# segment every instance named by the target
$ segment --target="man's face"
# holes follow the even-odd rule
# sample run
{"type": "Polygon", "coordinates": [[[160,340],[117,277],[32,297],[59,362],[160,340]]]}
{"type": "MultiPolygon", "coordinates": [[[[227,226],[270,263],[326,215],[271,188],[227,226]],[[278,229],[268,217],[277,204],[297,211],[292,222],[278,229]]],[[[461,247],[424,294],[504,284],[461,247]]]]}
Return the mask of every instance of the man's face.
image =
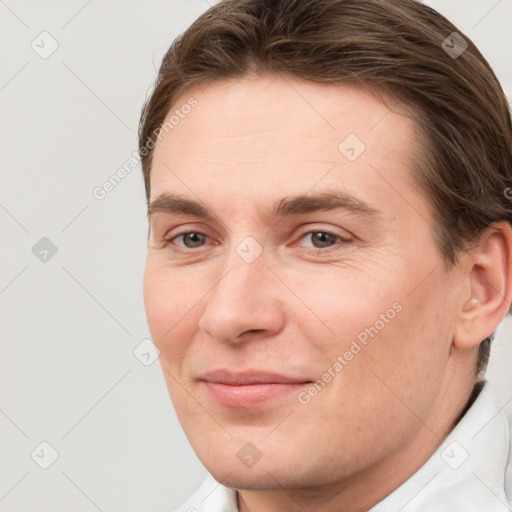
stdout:
{"type": "Polygon", "coordinates": [[[234,488],[288,488],[329,484],[375,467],[421,441],[437,442],[429,430],[435,401],[445,385],[455,314],[452,298],[461,290],[453,270],[447,274],[432,234],[432,212],[423,193],[416,187],[411,174],[415,140],[411,118],[394,112],[363,89],[339,85],[318,84],[292,79],[251,77],[233,81],[218,81],[190,89],[177,100],[169,116],[193,97],[198,103],[156,145],[151,175],[151,230],[144,285],[148,321],[174,406],[191,444],[209,471],[220,481],[234,488]],[[179,196],[204,208],[203,212],[171,199],[168,195],[179,196]],[[339,195],[338,208],[325,207],[326,194],[339,195]]]}

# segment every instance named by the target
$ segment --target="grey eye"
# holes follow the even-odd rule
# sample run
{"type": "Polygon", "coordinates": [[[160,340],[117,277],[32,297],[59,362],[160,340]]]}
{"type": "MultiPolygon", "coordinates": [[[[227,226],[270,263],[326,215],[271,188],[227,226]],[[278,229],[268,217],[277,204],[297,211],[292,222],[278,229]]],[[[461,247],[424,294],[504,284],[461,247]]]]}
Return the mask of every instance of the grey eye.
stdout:
{"type": "Polygon", "coordinates": [[[339,241],[340,237],[324,231],[312,231],[304,236],[310,236],[313,247],[318,248],[322,248],[329,247],[339,241]]]}
{"type": "Polygon", "coordinates": [[[207,235],[201,233],[195,232],[187,232],[189,233],[184,233],[175,238],[183,238],[183,245],[188,248],[192,248],[201,246],[207,238],[207,235]]]}

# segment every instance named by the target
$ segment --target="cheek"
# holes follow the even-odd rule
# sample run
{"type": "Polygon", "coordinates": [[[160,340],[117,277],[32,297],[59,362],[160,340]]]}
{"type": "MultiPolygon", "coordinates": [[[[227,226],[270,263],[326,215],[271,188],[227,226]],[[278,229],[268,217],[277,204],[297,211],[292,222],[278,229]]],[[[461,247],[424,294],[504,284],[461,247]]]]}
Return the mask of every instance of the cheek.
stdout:
{"type": "Polygon", "coordinates": [[[192,326],[197,320],[198,309],[201,299],[207,291],[207,286],[190,276],[181,269],[170,269],[156,261],[148,258],[145,271],[143,285],[144,302],[148,324],[153,340],[160,350],[165,359],[172,355],[169,359],[175,360],[184,350],[191,332],[192,326]]]}
{"type": "MultiPolygon", "coordinates": [[[[418,418],[426,418],[444,377],[450,349],[450,312],[442,309],[443,280],[438,277],[411,293],[402,291],[397,286],[393,292],[372,305],[373,316],[366,321],[354,311],[354,317],[359,325],[347,338],[350,348],[346,354],[343,370],[335,381],[331,398],[337,402],[344,400],[350,402],[353,397],[358,397],[353,404],[353,412],[363,421],[387,423],[389,429],[397,428],[390,423],[415,428],[419,427],[418,418]]],[[[394,289],[388,286],[388,291],[394,289]]],[[[346,349],[347,342],[343,341],[346,349]]]]}
{"type": "Polygon", "coordinates": [[[368,330],[373,334],[376,326],[378,332],[385,330],[400,313],[400,283],[391,278],[389,271],[381,268],[365,269],[347,265],[340,267],[327,265],[309,270],[283,272],[284,279],[299,299],[291,297],[290,304],[295,304],[290,314],[293,315],[292,321],[300,325],[300,332],[322,352],[334,358],[350,347],[352,341],[358,338],[363,341],[369,337],[368,330]]]}
{"type": "MultiPolygon", "coordinates": [[[[303,302],[293,313],[300,331],[308,341],[311,361],[315,361],[315,370],[319,378],[324,374],[327,381],[333,381],[332,390],[349,387],[358,397],[370,378],[374,380],[380,378],[393,389],[404,390],[404,394],[412,395],[431,381],[433,389],[441,379],[449,351],[450,339],[450,311],[439,307],[444,301],[443,290],[447,285],[442,275],[437,272],[411,293],[412,283],[416,283],[425,277],[409,266],[395,267],[391,270],[382,268],[369,272],[347,267],[334,270],[331,265],[323,269],[317,269],[314,275],[304,274],[298,279],[290,274],[287,281],[303,302]]],[[[421,391],[417,396],[429,397],[421,391]]],[[[391,392],[389,400],[395,400],[391,392]]]]}
{"type": "Polygon", "coordinates": [[[194,410],[194,403],[185,389],[188,385],[186,366],[186,358],[192,344],[192,340],[199,318],[200,300],[207,290],[205,286],[201,286],[199,281],[186,276],[183,269],[171,269],[166,265],[156,259],[148,258],[144,275],[143,290],[147,320],[152,339],[160,351],[160,363],[170,396],[175,409],[180,418],[188,418],[190,410],[194,410]]]}

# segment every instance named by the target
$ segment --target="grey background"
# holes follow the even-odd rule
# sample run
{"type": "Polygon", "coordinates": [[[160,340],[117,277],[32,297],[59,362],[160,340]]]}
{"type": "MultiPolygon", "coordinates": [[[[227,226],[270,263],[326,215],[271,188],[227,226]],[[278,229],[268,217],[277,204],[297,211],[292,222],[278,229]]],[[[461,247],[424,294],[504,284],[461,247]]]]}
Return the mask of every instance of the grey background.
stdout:
{"type": "MultiPolygon", "coordinates": [[[[131,157],[137,146],[136,135],[140,109],[154,79],[160,59],[172,40],[209,6],[205,0],[169,1],[27,1],[0,0],[1,72],[0,76],[1,134],[0,220],[2,245],[0,274],[1,340],[0,375],[0,511],[170,511],[200,483],[206,472],[189,446],[172,409],[158,361],[146,367],[132,352],[149,335],[142,300],[142,276],[145,256],[146,226],[143,181],[138,164],[102,201],[91,194],[131,157]],[[53,54],[43,59],[31,46],[48,53],[56,40],[58,47],[53,54]],[[47,441],[59,456],[47,470],[39,467],[52,461],[52,449],[40,442],[47,441]],[[52,36],[39,36],[44,30],[52,36]]],[[[495,69],[509,97],[512,91],[512,69],[509,64],[512,41],[512,0],[442,0],[430,2],[475,41],[495,69]]],[[[489,373],[510,413],[512,401],[512,322],[510,318],[501,325],[494,347],[489,373]]]]}

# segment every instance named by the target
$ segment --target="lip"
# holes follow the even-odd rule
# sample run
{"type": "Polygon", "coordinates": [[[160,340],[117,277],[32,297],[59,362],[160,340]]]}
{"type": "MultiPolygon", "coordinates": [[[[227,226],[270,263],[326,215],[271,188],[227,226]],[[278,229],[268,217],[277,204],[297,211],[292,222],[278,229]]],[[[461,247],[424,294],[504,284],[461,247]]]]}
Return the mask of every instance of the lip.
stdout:
{"type": "Polygon", "coordinates": [[[199,378],[209,394],[217,403],[228,407],[245,409],[260,406],[294,392],[299,392],[302,387],[309,385],[311,381],[305,379],[292,377],[274,373],[256,371],[232,372],[224,370],[217,370],[208,372],[199,378]]]}

